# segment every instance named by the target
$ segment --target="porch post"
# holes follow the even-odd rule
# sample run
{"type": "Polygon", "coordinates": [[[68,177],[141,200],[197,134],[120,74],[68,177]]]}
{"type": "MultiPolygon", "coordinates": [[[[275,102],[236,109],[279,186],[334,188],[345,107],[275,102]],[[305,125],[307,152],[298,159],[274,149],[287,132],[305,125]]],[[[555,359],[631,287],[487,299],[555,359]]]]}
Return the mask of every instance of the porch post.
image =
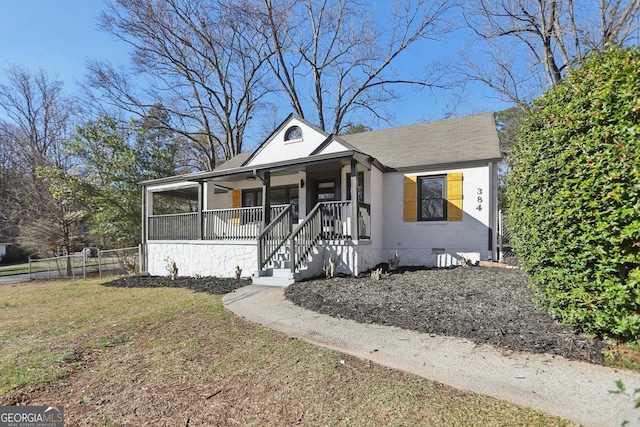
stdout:
{"type": "Polygon", "coordinates": [[[263,193],[262,191],[263,197],[262,203],[263,213],[263,230],[271,222],[270,213],[270,172],[265,170],[264,174],[264,178],[262,179],[263,185],[263,193]]]}
{"type": "Polygon", "coordinates": [[[199,181],[198,192],[198,216],[199,240],[204,240],[204,217],[203,213],[204,207],[204,181],[199,181]]]}
{"type": "MultiPolygon", "coordinates": [[[[141,240],[142,238],[142,255],[139,259],[139,272],[147,271],[147,264],[146,260],[148,231],[148,223],[149,209],[148,202],[149,198],[148,195],[147,188],[144,184],[142,187],[142,225],[141,229],[142,233],[141,240]]],[[[31,270],[31,262],[29,266],[31,270]]],[[[31,273],[29,277],[31,279],[31,273]]]]}
{"type": "Polygon", "coordinates": [[[359,226],[358,228],[359,221],[358,214],[359,210],[358,208],[357,185],[357,163],[355,159],[351,159],[350,183],[351,195],[350,193],[351,201],[351,236],[352,240],[359,240],[359,226]]]}

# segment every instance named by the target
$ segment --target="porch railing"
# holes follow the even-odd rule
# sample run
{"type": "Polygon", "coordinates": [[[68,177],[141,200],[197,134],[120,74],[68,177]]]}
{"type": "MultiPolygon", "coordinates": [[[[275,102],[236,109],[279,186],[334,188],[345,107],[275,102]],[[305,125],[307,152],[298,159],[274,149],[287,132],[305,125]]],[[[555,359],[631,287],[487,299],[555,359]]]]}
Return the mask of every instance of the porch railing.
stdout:
{"type": "Polygon", "coordinates": [[[350,211],[351,201],[341,201],[337,202],[321,202],[321,209],[322,235],[324,239],[332,240],[345,238],[344,237],[351,235],[351,218],[350,211]]]}
{"type": "MultiPolygon", "coordinates": [[[[262,229],[263,223],[263,209],[260,207],[249,207],[245,208],[237,208],[212,210],[203,212],[204,218],[204,229],[203,240],[255,240],[259,235],[262,229]]],[[[277,205],[270,208],[270,217],[273,218],[277,216],[286,209],[290,205],[277,205]]]]}
{"type": "Polygon", "coordinates": [[[205,240],[251,240],[256,238],[262,224],[262,208],[258,207],[250,207],[246,208],[241,208],[223,209],[203,211],[204,231],[202,238],[205,240]]]}
{"type": "MultiPolygon", "coordinates": [[[[340,202],[328,202],[318,203],[305,219],[296,227],[289,238],[291,262],[291,271],[295,272],[299,269],[319,241],[341,239],[352,237],[351,220],[351,201],[342,201],[340,202]]],[[[370,238],[370,204],[358,203],[358,238],[370,238]]]]}
{"type": "Polygon", "coordinates": [[[323,233],[323,204],[319,203],[313,209],[307,216],[293,231],[289,239],[290,267],[291,271],[295,273],[305,261],[316,244],[322,239],[323,233]]]}
{"type": "MultiPolygon", "coordinates": [[[[240,208],[209,210],[202,212],[202,227],[198,213],[188,213],[164,215],[156,215],[148,217],[149,229],[148,240],[257,240],[263,230],[263,211],[261,207],[240,208]]],[[[327,240],[336,240],[352,237],[352,214],[350,201],[318,203],[321,238],[327,240]]],[[[369,238],[371,225],[370,205],[359,202],[357,224],[358,238],[369,238]]],[[[286,210],[290,210],[289,205],[271,206],[271,216],[272,222],[286,210]]]]}
{"type": "Polygon", "coordinates": [[[201,235],[198,217],[198,213],[180,213],[182,214],[158,215],[149,217],[148,240],[199,240],[201,235]]]}
{"type": "Polygon", "coordinates": [[[322,202],[322,230],[323,238],[330,240],[349,238],[370,238],[371,219],[370,212],[370,204],[358,203],[357,236],[352,236],[352,220],[351,201],[340,201],[338,202],[322,202]]]}
{"type": "Polygon", "coordinates": [[[291,233],[292,225],[292,207],[290,204],[286,209],[279,213],[266,228],[262,231],[258,237],[258,268],[259,270],[265,267],[273,257],[277,254],[287,241],[291,233]]]}
{"type": "Polygon", "coordinates": [[[359,233],[358,238],[361,239],[369,239],[371,236],[371,220],[370,205],[363,203],[358,203],[358,229],[359,233]]]}
{"type": "MultiPolygon", "coordinates": [[[[209,210],[201,212],[203,225],[201,230],[198,213],[159,215],[149,217],[149,229],[148,240],[255,240],[261,232],[263,220],[263,209],[259,207],[251,207],[247,208],[240,208],[209,210]]],[[[271,207],[271,218],[275,218],[290,205],[277,205],[271,207]]]]}

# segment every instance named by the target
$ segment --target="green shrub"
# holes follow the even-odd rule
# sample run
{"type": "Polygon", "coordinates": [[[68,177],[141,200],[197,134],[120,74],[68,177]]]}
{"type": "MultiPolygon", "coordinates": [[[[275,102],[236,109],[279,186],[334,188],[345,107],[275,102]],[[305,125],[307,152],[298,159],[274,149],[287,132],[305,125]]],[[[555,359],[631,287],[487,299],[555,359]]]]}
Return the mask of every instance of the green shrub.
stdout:
{"type": "Polygon", "coordinates": [[[585,332],[623,342],[640,342],[640,194],[640,49],[615,48],[591,56],[582,66],[569,74],[564,82],[555,86],[536,101],[524,119],[509,161],[512,171],[507,178],[507,196],[510,208],[509,225],[514,235],[513,243],[525,270],[529,273],[539,303],[555,317],[566,323],[579,324],[585,332]]]}

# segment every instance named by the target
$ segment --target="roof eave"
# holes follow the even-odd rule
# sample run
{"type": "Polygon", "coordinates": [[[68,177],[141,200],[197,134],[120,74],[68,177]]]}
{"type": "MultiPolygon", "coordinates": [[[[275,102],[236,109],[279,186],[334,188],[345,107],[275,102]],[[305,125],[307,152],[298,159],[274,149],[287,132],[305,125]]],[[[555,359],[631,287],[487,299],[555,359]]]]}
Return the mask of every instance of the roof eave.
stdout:
{"type": "Polygon", "coordinates": [[[426,171],[440,170],[447,169],[466,168],[474,166],[483,166],[489,163],[499,162],[503,160],[502,156],[493,158],[452,162],[447,162],[432,164],[415,165],[403,167],[387,167],[388,171],[401,172],[426,171]]]}
{"type": "Polygon", "coordinates": [[[186,180],[193,181],[198,181],[247,174],[254,174],[258,172],[271,171],[277,171],[287,169],[291,169],[312,164],[327,162],[353,157],[354,153],[352,150],[343,152],[312,156],[300,159],[294,159],[264,164],[257,166],[247,166],[219,171],[213,171],[197,176],[188,177],[186,180]]]}

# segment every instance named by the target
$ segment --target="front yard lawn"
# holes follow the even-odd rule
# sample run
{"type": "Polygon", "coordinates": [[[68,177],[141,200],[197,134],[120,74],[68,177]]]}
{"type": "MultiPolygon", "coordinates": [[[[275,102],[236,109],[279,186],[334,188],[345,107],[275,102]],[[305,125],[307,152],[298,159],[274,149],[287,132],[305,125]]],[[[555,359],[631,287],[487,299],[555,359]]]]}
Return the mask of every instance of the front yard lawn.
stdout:
{"type": "Polygon", "coordinates": [[[235,317],[223,309],[220,296],[213,293],[215,289],[203,285],[201,292],[175,287],[124,288],[104,285],[107,279],[83,281],[39,281],[0,287],[0,404],[64,405],[66,425],[276,425],[479,425],[566,426],[572,423],[492,398],[461,391],[283,336],[235,317]]]}

